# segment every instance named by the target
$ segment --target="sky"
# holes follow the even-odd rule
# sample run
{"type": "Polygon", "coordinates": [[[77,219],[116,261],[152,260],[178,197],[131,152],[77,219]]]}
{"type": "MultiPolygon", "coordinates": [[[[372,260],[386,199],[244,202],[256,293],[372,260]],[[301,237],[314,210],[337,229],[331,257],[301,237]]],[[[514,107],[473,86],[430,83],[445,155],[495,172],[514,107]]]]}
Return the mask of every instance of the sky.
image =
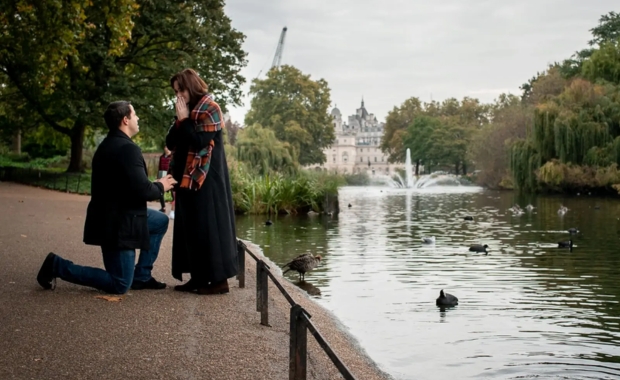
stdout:
{"type": "Polygon", "coordinates": [[[469,97],[477,98],[484,102],[493,102],[502,92],[520,94],[519,86],[552,63],[570,57],[575,51],[586,48],[591,36],[589,30],[597,25],[600,16],[611,11],[620,11],[618,0],[442,0],[438,1],[406,0],[314,0],[227,0],[225,10],[234,28],[246,34],[244,49],[248,54],[248,65],[241,71],[245,78],[243,106],[228,108],[232,120],[242,123],[251,103],[248,94],[251,80],[257,77],[262,79],[271,66],[282,28],[288,27],[282,57],[282,64],[293,65],[313,79],[325,79],[330,86],[332,106],[337,105],[344,117],[355,113],[363,97],[367,111],[375,114],[379,121],[384,121],[389,111],[414,95],[424,101],[469,97]]]}

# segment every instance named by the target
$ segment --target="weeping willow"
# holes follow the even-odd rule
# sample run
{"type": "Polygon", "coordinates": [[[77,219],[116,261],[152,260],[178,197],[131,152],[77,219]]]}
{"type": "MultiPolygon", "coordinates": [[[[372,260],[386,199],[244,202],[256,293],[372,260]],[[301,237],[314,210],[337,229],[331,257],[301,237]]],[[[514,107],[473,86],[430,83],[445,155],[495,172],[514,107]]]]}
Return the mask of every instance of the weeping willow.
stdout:
{"type": "Polygon", "coordinates": [[[255,125],[246,128],[240,135],[236,143],[238,159],[260,174],[263,175],[273,171],[290,173],[297,170],[298,165],[294,157],[297,156],[295,149],[288,144],[277,139],[273,131],[259,125],[255,125]]]}
{"type": "Polygon", "coordinates": [[[555,121],[560,111],[558,107],[555,103],[541,104],[534,114],[534,122],[532,128],[532,133],[530,137],[541,157],[545,161],[546,161],[555,157],[555,134],[554,127],[555,121]]]}
{"type": "Polygon", "coordinates": [[[512,145],[510,161],[512,174],[517,188],[527,191],[532,191],[536,190],[537,186],[536,170],[540,167],[542,162],[540,153],[532,140],[518,140],[512,145]]]}

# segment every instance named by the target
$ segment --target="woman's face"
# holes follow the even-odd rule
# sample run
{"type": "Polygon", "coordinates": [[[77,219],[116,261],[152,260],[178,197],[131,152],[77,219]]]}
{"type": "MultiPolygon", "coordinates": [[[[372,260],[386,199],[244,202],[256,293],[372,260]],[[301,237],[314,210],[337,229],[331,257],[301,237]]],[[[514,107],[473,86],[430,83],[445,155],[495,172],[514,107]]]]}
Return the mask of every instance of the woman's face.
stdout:
{"type": "Polygon", "coordinates": [[[178,84],[178,81],[175,81],[173,84],[174,91],[176,96],[179,98],[183,98],[183,99],[187,105],[188,104],[190,99],[189,92],[190,91],[186,90],[181,91],[178,84]]]}

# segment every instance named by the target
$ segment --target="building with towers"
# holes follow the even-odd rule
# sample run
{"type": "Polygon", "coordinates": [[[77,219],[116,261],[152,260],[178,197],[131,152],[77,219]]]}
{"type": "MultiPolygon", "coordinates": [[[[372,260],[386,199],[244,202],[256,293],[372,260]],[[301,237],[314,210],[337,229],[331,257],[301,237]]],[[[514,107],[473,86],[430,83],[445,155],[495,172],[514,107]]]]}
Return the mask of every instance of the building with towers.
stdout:
{"type": "Polygon", "coordinates": [[[366,172],[369,176],[390,175],[398,168],[404,168],[404,164],[399,163],[389,164],[387,160],[388,155],[383,153],[379,147],[384,131],[384,123],[378,121],[375,115],[367,111],[362,97],[361,105],[354,114],[349,116],[345,122],[340,110],[336,106],[331,110],[332,122],[335,132],[335,141],[333,145],[325,149],[326,162],[321,165],[314,165],[310,168],[319,168],[332,172],[343,174],[356,174],[366,172]]]}

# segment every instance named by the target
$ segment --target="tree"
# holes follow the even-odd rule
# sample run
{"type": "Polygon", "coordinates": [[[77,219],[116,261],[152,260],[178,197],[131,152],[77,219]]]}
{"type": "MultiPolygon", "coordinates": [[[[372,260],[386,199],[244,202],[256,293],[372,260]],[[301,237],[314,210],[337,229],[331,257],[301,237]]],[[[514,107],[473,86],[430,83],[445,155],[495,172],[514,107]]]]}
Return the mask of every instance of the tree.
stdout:
{"type": "Polygon", "coordinates": [[[559,65],[562,75],[566,78],[571,78],[581,74],[583,65],[592,55],[596,51],[598,47],[606,43],[617,41],[620,37],[620,14],[612,11],[607,14],[600,17],[598,26],[590,29],[593,37],[588,43],[590,47],[577,52],[570,58],[565,60],[559,65]]]}
{"type": "Polygon", "coordinates": [[[412,161],[415,162],[415,175],[419,175],[419,167],[422,163],[427,166],[432,162],[433,158],[431,154],[433,151],[434,141],[433,137],[434,131],[440,127],[441,123],[439,118],[422,115],[415,118],[407,129],[405,138],[403,140],[405,151],[408,147],[410,150],[412,161]]]}
{"type": "Polygon", "coordinates": [[[103,0],[81,1],[23,1],[1,2],[0,11],[0,81],[19,93],[20,100],[34,111],[27,116],[36,123],[44,123],[71,138],[71,158],[68,171],[82,171],[82,150],[86,129],[103,127],[102,115],[109,101],[121,99],[131,100],[141,120],[142,133],[138,137],[143,140],[161,140],[174,114],[168,105],[173,96],[168,80],[173,73],[187,67],[194,67],[208,83],[211,91],[224,108],[229,103],[239,104],[241,85],[244,81],[239,72],[246,62],[241,45],[245,36],[231,27],[230,20],[224,13],[224,0],[202,0],[178,2],[171,0],[119,0],[111,3],[103,0]]]}
{"type": "Polygon", "coordinates": [[[593,52],[589,59],[583,64],[582,73],[584,77],[592,81],[601,80],[616,84],[620,84],[620,37],[615,41],[603,43],[600,48],[593,52]]]}
{"type": "Polygon", "coordinates": [[[538,73],[536,77],[531,79],[527,84],[523,84],[520,88],[524,90],[522,100],[528,104],[538,104],[548,100],[560,94],[564,89],[568,83],[568,80],[562,75],[560,66],[555,65],[550,65],[546,72],[538,73]]]}
{"type": "Polygon", "coordinates": [[[414,96],[404,101],[400,107],[394,107],[387,115],[380,147],[383,152],[388,154],[388,162],[405,162],[406,147],[403,145],[407,135],[407,130],[417,116],[421,115],[424,110],[419,99],[414,96]]]}
{"type": "Polygon", "coordinates": [[[240,132],[235,146],[237,150],[237,158],[258,173],[264,175],[272,171],[281,172],[289,170],[295,170],[297,167],[297,163],[294,159],[295,153],[293,148],[288,143],[280,141],[275,135],[273,130],[265,128],[258,124],[253,125],[245,128],[240,132]]]}
{"type": "Polygon", "coordinates": [[[295,150],[298,156],[293,158],[301,165],[321,164],[325,162],[326,158],[323,152],[324,148],[331,146],[335,140],[335,133],[332,122],[327,110],[330,104],[330,90],[326,81],[321,79],[315,81],[293,66],[285,65],[276,68],[272,68],[267,74],[265,79],[254,79],[249,93],[253,96],[251,106],[245,118],[245,125],[259,124],[274,131],[278,139],[291,145],[295,150]]]}
{"type": "Polygon", "coordinates": [[[525,138],[528,126],[530,126],[533,115],[532,107],[521,101],[520,97],[513,95],[501,94],[492,107],[492,114],[491,123],[479,130],[474,136],[468,153],[479,171],[477,178],[478,183],[486,187],[495,188],[501,187],[503,182],[511,179],[510,171],[509,152],[514,141],[525,138]]]}
{"type": "Polygon", "coordinates": [[[229,144],[234,146],[237,140],[237,137],[242,127],[241,126],[238,122],[233,122],[229,119],[225,124],[225,129],[229,144]]]}

